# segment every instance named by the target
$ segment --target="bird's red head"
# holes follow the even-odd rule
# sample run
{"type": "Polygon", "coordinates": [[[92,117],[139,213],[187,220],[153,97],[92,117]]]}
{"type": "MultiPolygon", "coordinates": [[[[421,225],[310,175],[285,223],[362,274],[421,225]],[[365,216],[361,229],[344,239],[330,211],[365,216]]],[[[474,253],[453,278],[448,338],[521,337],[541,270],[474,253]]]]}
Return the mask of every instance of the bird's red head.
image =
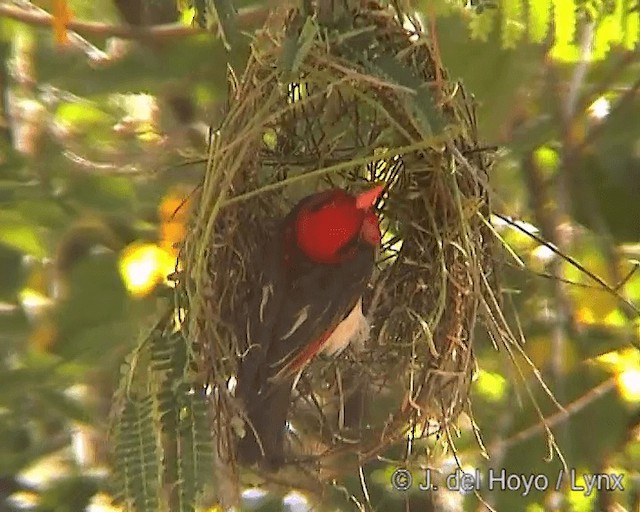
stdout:
{"type": "Polygon", "coordinates": [[[353,242],[363,241],[373,247],[380,245],[381,235],[378,219],[373,209],[374,205],[384,189],[384,185],[378,185],[362,193],[355,197],[341,189],[334,189],[311,196],[302,205],[298,214],[295,228],[297,245],[307,257],[319,263],[336,264],[350,257],[348,249],[353,242]]]}

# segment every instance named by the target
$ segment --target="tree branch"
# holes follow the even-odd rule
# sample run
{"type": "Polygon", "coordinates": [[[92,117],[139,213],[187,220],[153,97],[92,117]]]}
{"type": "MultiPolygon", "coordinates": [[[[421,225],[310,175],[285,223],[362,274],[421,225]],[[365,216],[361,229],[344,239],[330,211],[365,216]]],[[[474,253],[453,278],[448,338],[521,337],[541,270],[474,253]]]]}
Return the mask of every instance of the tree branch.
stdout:
{"type": "MultiPolygon", "coordinates": [[[[144,27],[133,27],[125,24],[119,25],[98,22],[79,20],[71,20],[66,27],[70,30],[86,36],[109,37],[116,37],[124,39],[140,39],[163,40],[184,37],[191,35],[208,32],[205,30],[176,23],[144,27]]],[[[48,13],[31,8],[25,8],[5,3],[0,3],[0,17],[5,17],[34,26],[51,27],[53,22],[53,16],[48,13]]],[[[238,10],[238,22],[244,26],[259,26],[267,19],[268,9],[261,7],[247,7],[238,10]]]]}

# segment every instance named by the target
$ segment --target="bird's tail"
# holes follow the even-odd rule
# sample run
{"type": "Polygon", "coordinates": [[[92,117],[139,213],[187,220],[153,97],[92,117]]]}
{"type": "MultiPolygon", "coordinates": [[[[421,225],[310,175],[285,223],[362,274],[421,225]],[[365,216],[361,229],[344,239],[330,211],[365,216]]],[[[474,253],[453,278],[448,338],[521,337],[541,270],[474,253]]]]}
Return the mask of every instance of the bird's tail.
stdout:
{"type": "Polygon", "coordinates": [[[266,386],[259,395],[256,389],[248,390],[242,390],[239,397],[245,405],[246,416],[245,436],[239,440],[237,450],[238,461],[245,465],[252,465],[256,463],[272,470],[278,469],[284,462],[284,445],[287,416],[289,409],[293,379],[283,381],[266,386]]]}

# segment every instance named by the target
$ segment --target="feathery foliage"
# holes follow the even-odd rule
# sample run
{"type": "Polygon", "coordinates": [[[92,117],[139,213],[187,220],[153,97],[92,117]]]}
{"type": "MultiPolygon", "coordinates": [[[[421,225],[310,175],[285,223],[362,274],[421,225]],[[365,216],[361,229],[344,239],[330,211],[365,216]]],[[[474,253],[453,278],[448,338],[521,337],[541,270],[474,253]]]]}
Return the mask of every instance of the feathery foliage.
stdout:
{"type": "Polygon", "coordinates": [[[139,345],[123,367],[121,384],[116,395],[112,415],[112,438],[114,446],[117,492],[126,508],[138,512],[161,510],[166,507],[173,511],[193,511],[198,496],[210,481],[213,465],[213,448],[211,436],[209,401],[203,388],[192,384],[193,379],[189,366],[188,345],[172,317],[165,317],[139,345]]]}

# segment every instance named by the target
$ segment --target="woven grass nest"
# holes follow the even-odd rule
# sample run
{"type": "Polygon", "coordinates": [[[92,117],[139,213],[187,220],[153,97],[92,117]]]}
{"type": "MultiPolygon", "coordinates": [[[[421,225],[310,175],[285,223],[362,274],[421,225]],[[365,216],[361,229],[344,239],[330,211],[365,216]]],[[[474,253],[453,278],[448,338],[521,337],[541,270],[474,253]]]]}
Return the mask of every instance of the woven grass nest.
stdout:
{"type": "Polygon", "coordinates": [[[211,385],[214,435],[223,460],[234,465],[234,440],[244,432],[242,412],[233,395],[233,379],[241,356],[248,297],[263,255],[258,249],[279,219],[303,196],[334,185],[360,191],[369,182],[385,182],[388,190],[378,206],[384,233],[380,260],[363,304],[373,327],[369,338],[362,347],[352,347],[334,361],[318,357],[304,373],[292,397],[288,443],[290,465],[307,468],[314,477],[324,481],[372,459],[417,430],[426,436],[445,431],[468,404],[467,394],[474,370],[473,340],[476,323],[483,320],[492,335],[500,331],[493,310],[499,309],[491,251],[487,173],[490,157],[478,144],[473,103],[459,84],[451,83],[428,39],[405,16],[383,5],[367,3],[324,25],[319,12],[311,17],[296,10],[274,13],[254,42],[247,68],[241,77],[230,76],[230,97],[225,118],[212,140],[206,172],[182,255],[186,281],[187,330],[197,353],[199,374],[211,385]]]}

